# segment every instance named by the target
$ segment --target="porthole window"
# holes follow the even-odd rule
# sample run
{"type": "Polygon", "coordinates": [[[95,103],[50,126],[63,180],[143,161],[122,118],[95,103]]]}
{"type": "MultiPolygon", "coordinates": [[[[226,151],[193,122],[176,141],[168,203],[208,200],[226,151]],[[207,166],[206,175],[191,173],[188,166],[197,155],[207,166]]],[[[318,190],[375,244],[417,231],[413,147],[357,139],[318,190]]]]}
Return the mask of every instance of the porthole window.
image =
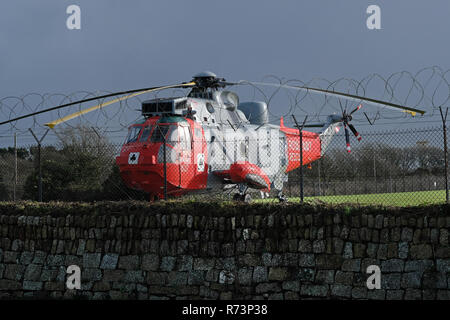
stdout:
{"type": "Polygon", "coordinates": [[[209,103],[206,103],[206,107],[209,113],[214,113],[215,110],[211,103],[207,102],[209,103]]]}

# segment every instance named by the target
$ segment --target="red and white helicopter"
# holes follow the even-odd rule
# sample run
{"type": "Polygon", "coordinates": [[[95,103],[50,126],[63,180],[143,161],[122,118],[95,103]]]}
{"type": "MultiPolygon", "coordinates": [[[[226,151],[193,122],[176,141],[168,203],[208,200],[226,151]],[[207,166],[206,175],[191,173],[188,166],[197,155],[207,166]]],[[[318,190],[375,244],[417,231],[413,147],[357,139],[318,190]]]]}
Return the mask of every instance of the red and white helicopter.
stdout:
{"type": "Polygon", "coordinates": [[[249,202],[251,198],[248,189],[256,189],[266,192],[274,189],[278,191],[278,198],[281,202],[286,199],[282,193],[283,183],[287,181],[287,174],[300,166],[299,129],[289,128],[284,125],[282,117],[279,125],[269,124],[267,104],[263,102],[248,102],[240,103],[237,94],[223,89],[227,86],[249,84],[280,86],[297,90],[303,90],[358,101],[358,106],[349,113],[345,110],[339,115],[330,115],[325,123],[309,126],[322,127],[319,133],[302,130],[303,160],[304,166],[322,157],[334,134],[338,130],[340,125],[344,126],[347,148],[350,152],[349,128],[359,141],[360,135],[351,123],[353,113],[360,109],[362,102],[380,105],[412,114],[424,114],[424,111],[388,102],[341,92],[301,86],[294,86],[246,81],[228,82],[210,72],[203,72],[194,76],[191,82],[165,86],[125,91],[82,100],[39,111],[0,123],[3,124],[72,105],[120,95],[121,97],[78,112],[46,124],[50,128],[79,116],[99,109],[111,104],[140,94],[172,88],[192,88],[187,96],[155,99],[142,102],[142,120],[131,125],[126,140],[116,161],[123,180],[129,187],[149,193],[151,199],[159,199],[167,196],[179,196],[194,192],[219,192],[233,186],[238,187],[234,199],[249,202]]]}

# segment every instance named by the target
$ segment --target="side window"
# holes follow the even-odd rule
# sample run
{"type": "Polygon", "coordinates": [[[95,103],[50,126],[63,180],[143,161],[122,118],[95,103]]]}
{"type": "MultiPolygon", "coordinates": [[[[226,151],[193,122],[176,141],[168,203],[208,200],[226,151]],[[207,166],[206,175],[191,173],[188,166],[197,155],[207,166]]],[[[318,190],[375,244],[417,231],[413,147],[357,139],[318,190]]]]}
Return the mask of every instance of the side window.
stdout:
{"type": "Polygon", "coordinates": [[[142,128],[141,126],[130,127],[126,142],[127,144],[130,143],[135,142],[137,141],[142,128]]]}
{"type": "Polygon", "coordinates": [[[143,131],[139,140],[140,142],[144,142],[147,141],[147,140],[150,135],[152,128],[152,126],[146,126],[143,131]]]}

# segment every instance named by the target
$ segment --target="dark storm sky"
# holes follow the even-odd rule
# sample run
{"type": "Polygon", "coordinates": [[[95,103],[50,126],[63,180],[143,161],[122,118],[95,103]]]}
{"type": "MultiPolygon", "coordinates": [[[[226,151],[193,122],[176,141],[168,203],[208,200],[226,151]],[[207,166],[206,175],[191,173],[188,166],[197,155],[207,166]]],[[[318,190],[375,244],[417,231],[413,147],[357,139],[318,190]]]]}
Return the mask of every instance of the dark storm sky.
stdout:
{"type": "Polygon", "coordinates": [[[25,94],[31,92],[69,93],[80,90],[122,90],[190,80],[192,75],[203,70],[210,70],[229,80],[249,79],[258,80],[269,74],[307,81],[318,76],[332,80],[342,77],[361,78],[372,73],[386,75],[403,70],[415,72],[423,67],[437,65],[446,69],[449,65],[450,2],[443,0],[426,1],[420,0],[373,1],[359,0],[282,1],[266,0],[253,1],[169,0],[134,1],[104,0],[1,0],[0,8],[0,97],[25,94]],[[371,3],[381,6],[381,30],[368,30],[366,26],[366,9],[371,3]],[[72,4],[81,6],[81,30],[67,30],[66,25],[66,7],[72,4]]]}

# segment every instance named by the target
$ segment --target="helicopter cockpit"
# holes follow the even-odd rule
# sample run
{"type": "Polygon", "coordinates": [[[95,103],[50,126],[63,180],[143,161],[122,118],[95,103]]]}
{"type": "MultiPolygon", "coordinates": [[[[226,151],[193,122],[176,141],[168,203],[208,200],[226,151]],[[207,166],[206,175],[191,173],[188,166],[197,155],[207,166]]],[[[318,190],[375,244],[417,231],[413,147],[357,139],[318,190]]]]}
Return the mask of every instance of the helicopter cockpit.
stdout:
{"type": "Polygon", "coordinates": [[[157,155],[158,163],[162,163],[164,160],[163,144],[166,143],[166,161],[169,163],[175,163],[179,161],[181,156],[186,158],[191,151],[193,146],[193,140],[190,126],[186,120],[181,117],[170,116],[168,117],[163,117],[155,122],[138,123],[131,126],[128,133],[125,144],[138,146],[141,145],[151,153],[157,155]]]}

